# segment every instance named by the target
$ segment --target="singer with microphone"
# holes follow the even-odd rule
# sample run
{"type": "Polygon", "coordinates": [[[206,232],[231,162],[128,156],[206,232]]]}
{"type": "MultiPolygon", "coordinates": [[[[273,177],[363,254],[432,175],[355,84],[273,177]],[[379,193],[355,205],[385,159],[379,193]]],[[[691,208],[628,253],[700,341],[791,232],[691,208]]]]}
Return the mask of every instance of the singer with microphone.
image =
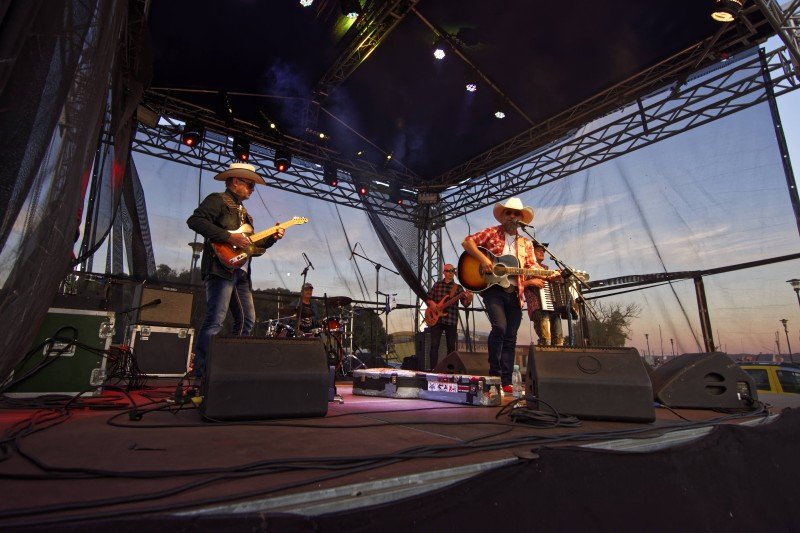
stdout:
{"type": "MultiPolygon", "coordinates": [[[[496,283],[481,293],[491,326],[488,343],[490,375],[500,376],[504,393],[512,393],[512,375],[515,358],[515,352],[517,333],[522,317],[524,280],[522,276],[508,276],[509,286],[505,288],[496,283]]],[[[539,268],[535,258],[532,242],[518,232],[520,225],[529,225],[535,216],[532,207],[524,206],[519,198],[513,196],[504,203],[497,203],[493,208],[493,215],[500,225],[490,227],[468,236],[461,244],[467,253],[480,263],[481,269],[487,272],[491,271],[494,265],[493,260],[480,251],[478,247],[482,247],[496,256],[510,255],[516,258],[519,266],[526,269],[539,268]]]]}

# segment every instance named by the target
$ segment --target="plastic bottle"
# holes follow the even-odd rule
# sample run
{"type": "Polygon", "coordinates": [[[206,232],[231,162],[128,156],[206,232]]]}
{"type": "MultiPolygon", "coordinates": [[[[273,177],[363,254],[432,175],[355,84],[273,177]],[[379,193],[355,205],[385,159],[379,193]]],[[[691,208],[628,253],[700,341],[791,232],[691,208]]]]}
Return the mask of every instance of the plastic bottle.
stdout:
{"type": "Polygon", "coordinates": [[[524,397],[524,390],[523,386],[521,373],[518,365],[515,364],[513,368],[512,379],[512,385],[513,395],[514,399],[520,399],[524,397]]]}

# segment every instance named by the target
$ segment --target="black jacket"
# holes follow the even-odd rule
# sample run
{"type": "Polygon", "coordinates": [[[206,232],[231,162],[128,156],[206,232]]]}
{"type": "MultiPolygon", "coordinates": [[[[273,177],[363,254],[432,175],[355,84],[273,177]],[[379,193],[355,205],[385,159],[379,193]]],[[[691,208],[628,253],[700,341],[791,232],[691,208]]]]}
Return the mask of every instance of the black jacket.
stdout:
{"type": "MultiPolygon", "coordinates": [[[[223,266],[217,258],[211,246],[211,242],[227,242],[230,231],[240,228],[240,218],[238,210],[231,208],[225,200],[226,195],[232,205],[241,205],[239,199],[229,191],[220,193],[213,193],[206,197],[187,220],[188,227],[206,238],[201,263],[201,273],[203,280],[209,275],[213,275],[228,279],[233,279],[233,271],[223,266]]],[[[267,248],[273,245],[277,240],[274,235],[253,243],[258,247],[267,248]]],[[[252,225],[252,217],[248,216],[246,221],[252,225]]]]}

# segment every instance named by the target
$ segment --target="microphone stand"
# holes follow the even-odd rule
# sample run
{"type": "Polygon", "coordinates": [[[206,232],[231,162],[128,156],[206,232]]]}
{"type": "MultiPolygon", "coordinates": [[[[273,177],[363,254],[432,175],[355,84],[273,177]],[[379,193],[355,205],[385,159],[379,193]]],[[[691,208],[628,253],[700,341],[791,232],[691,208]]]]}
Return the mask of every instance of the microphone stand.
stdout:
{"type": "Polygon", "coordinates": [[[295,310],[296,314],[295,327],[295,336],[298,337],[300,332],[301,312],[302,306],[303,286],[305,285],[308,271],[310,266],[308,264],[301,273],[303,280],[299,294],[297,304],[295,310]]]}
{"type": "MultiPolygon", "coordinates": [[[[376,306],[375,311],[377,315],[380,305],[380,296],[381,294],[379,288],[379,272],[381,268],[383,268],[399,276],[399,273],[390,268],[370,259],[362,254],[357,253],[354,248],[351,252],[352,256],[357,256],[371,263],[375,266],[376,284],[376,306]]],[[[372,353],[377,355],[377,341],[374,334],[374,321],[370,320],[370,339],[372,347],[372,353]]],[[[388,326],[388,319],[387,321],[387,328],[388,326]]],[[[387,339],[388,337],[388,330],[387,332],[387,339]]]]}
{"type": "MultiPolygon", "coordinates": [[[[552,251],[539,241],[528,231],[528,227],[533,227],[531,226],[519,224],[522,231],[530,237],[532,241],[542,248],[553,260],[556,265],[561,268],[562,278],[566,281],[570,278],[576,280],[588,290],[590,286],[578,276],[575,270],[558,258],[552,251]]],[[[575,341],[573,319],[577,319],[577,316],[573,316],[572,303],[572,296],[569,287],[565,287],[565,302],[568,320],[568,341],[570,346],[575,346],[575,341]]]]}

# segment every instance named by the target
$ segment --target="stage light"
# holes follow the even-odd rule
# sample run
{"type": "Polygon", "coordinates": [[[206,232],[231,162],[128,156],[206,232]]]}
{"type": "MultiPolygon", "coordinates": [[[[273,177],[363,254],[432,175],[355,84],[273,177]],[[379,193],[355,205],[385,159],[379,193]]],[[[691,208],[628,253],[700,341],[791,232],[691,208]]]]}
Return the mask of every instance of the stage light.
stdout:
{"type": "Polygon", "coordinates": [[[466,86],[466,90],[469,92],[473,92],[477,91],[477,85],[474,83],[467,83],[466,86]]]}
{"type": "Polygon", "coordinates": [[[250,142],[246,139],[238,136],[234,136],[233,141],[232,150],[234,157],[242,161],[247,161],[249,158],[250,142]]]}
{"type": "Polygon", "coordinates": [[[288,170],[291,166],[292,154],[287,150],[282,148],[278,148],[275,153],[274,162],[274,167],[280,172],[284,172],[288,170]]]}
{"type": "Polygon", "coordinates": [[[711,14],[711,18],[716,21],[724,23],[732,22],[735,20],[742,8],[744,0],[715,0],[714,7],[711,14]]]}
{"type": "Polygon", "coordinates": [[[369,192],[369,184],[366,180],[361,180],[356,182],[356,189],[359,196],[366,196],[369,192]]]}
{"type": "Polygon", "coordinates": [[[363,10],[360,4],[359,0],[341,0],[340,5],[342,13],[349,19],[355,19],[363,13],[363,10]]]}
{"type": "Polygon", "coordinates": [[[389,194],[389,198],[391,202],[401,206],[404,202],[401,189],[398,184],[393,184],[390,188],[389,194]]]}
{"type": "Polygon", "coordinates": [[[300,2],[299,2],[302,7],[309,7],[313,4],[313,0],[300,0],[300,2]]]}
{"type": "Polygon", "coordinates": [[[440,47],[436,47],[433,53],[433,54],[435,58],[439,60],[443,59],[446,55],[444,49],[440,47]]]}
{"type": "Polygon", "coordinates": [[[204,127],[198,124],[187,122],[184,127],[182,135],[182,141],[186,146],[195,147],[201,143],[204,133],[204,127]]]}
{"type": "Polygon", "coordinates": [[[505,118],[506,115],[505,114],[502,110],[497,110],[494,114],[495,117],[499,119],[501,119],[505,118]]]}
{"type": "Polygon", "coordinates": [[[338,175],[337,168],[331,163],[325,163],[323,169],[324,179],[327,185],[333,187],[337,187],[338,183],[338,175]]]}

